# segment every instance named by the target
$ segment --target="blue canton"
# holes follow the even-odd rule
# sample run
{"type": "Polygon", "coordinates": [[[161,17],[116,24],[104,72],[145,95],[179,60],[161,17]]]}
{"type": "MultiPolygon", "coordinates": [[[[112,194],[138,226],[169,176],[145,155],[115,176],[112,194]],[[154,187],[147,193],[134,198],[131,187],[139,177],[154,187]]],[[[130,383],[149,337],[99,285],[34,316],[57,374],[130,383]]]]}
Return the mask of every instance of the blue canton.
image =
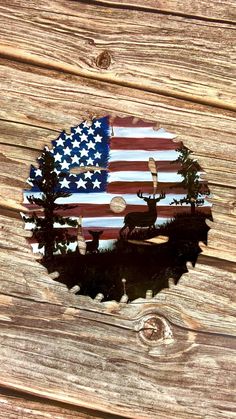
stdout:
{"type": "MultiPolygon", "coordinates": [[[[62,173],[65,175],[59,182],[59,190],[70,193],[85,192],[106,192],[108,171],[107,171],[109,152],[109,140],[110,136],[109,129],[109,117],[92,120],[91,126],[86,120],[76,127],[72,127],[69,136],[64,130],[56,140],[52,141],[53,147],[51,151],[55,160],[55,171],[57,174],[62,173]],[[77,174],[70,173],[70,170],[76,167],[84,168],[84,172],[77,174]],[[97,166],[106,170],[95,170],[97,166]]],[[[40,179],[41,174],[41,170],[31,166],[30,176],[31,181],[37,178],[40,179]]],[[[31,191],[38,191],[37,186],[33,186],[31,191]]]]}

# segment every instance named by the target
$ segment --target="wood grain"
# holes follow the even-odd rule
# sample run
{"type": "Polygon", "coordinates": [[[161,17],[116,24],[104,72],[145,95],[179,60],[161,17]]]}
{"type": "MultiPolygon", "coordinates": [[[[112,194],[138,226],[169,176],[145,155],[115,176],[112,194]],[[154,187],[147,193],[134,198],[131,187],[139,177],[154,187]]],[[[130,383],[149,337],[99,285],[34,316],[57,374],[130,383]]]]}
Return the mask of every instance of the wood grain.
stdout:
{"type": "MultiPolygon", "coordinates": [[[[150,13],[159,12],[177,15],[182,15],[196,19],[217,20],[229,22],[236,22],[236,9],[235,2],[231,0],[220,1],[216,0],[211,0],[207,2],[204,0],[200,0],[197,2],[191,2],[187,0],[159,0],[158,2],[155,0],[147,0],[144,2],[141,0],[94,0],[89,2],[95,5],[102,5],[106,7],[108,6],[116,8],[122,8],[128,10],[132,9],[145,11],[150,13]]],[[[85,0],[82,3],[89,3],[85,0]]]]}
{"type": "Polygon", "coordinates": [[[235,69],[232,58],[235,53],[234,43],[235,29],[231,24],[190,19],[186,17],[165,15],[156,13],[149,14],[134,10],[116,9],[100,7],[89,3],[54,1],[47,2],[41,1],[36,5],[22,0],[20,9],[17,1],[7,1],[0,6],[0,13],[2,24],[0,30],[0,53],[7,57],[57,69],[66,72],[146,90],[190,100],[234,109],[235,90],[235,69]],[[91,16],[93,16],[93,22],[91,26],[91,16]],[[14,31],[11,30],[14,23],[14,31]]]}
{"type": "MultiPolygon", "coordinates": [[[[22,418],[33,419],[37,418],[66,419],[111,419],[110,413],[105,413],[74,406],[64,403],[57,402],[43,398],[30,395],[23,392],[15,391],[2,388],[0,390],[0,418],[3,419],[9,418],[10,419],[22,418]]],[[[112,415],[112,419],[119,419],[121,416],[112,415]]]]}
{"type": "Polygon", "coordinates": [[[233,355],[236,341],[229,336],[219,334],[196,332],[176,326],[167,321],[173,335],[172,339],[152,347],[143,347],[138,338],[135,323],[140,320],[140,315],[128,320],[110,319],[103,314],[88,312],[82,308],[76,309],[61,307],[56,305],[35,303],[17,298],[1,297],[1,321],[2,339],[0,351],[2,370],[0,384],[9,388],[16,389],[51,399],[95,409],[102,410],[125,417],[140,418],[156,417],[157,411],[159,417],[168,418],[204,417],[206,411],[209,418],[217,417],[218,413],[229,419],[234,408],[232,394],[235,383],[233,355]],[[91,341],[91,329],[94,335],[91,341]],[[59,346],[54,342],[60,342],[59,346]]]}
{"type": "Polygon", "coordinates": [[[0,3],[1,28],[0,35],[1,134],[0,173],[0,324],[0,364],[0,418],[115,418],[208,419],[236,417],[234,392],[236,335],[235,322],[236,245],[235,137],[236,129],[234,107],[235,85],[233,57],[235,4],[232,0],[188,2],[184,0],[148,1],[119,0],[67,1],[7,1],[0,3]],[[87,297],[69,293],[66,286],[56,281],[57,272],[48,273],[31,252],[19,213],[22,209],[22,193],[29,170],[45,144],[49,144],[63,128],[67,131],[82,120],[107,114],[147,119],[175,134],[190,148],[206,172],[212,194],[214,222],[207,222],[210,227],[208,246],[201,244],[203,251],[195,267],[190,265],[176,287],[170,277],[169,286],[151,300],[139,299],[124,305],[115,302],[98,303],[87,297]],[[140,337],[140,327],[146,315],[157,316],[162,323],[164,332],[156,342],[144,342],[140,337]]]}

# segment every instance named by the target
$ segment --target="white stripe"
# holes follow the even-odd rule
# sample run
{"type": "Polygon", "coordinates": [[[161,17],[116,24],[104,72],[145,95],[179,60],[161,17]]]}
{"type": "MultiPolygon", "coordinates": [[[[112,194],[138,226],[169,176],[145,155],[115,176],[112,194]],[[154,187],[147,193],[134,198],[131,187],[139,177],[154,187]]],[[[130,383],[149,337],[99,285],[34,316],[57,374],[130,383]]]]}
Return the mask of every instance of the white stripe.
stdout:
{"type": "Polygon", "coordinates": [[[158,130],[155,130],[151,127],[121,127],[113,126],[113,129],[114,137],[118,137],[137,138],[151,138],[172,139],[176,138],[176,135],[168,132],[164,129],[162,128],[158,130]]]}
{"type": "MultiPolygon", "coordinates": [[[[55,201],[59,204],[92,204],[96,205],[105,204],[109,205],[111,200],[116,197],[121,196],[125,200],[127,205],[135,205],[146,206],[145,202],[142,199],[138,198],[136,194],[124,194],[120,195],[102,192],[103,193],[74,193],[70,196],[66,198],[60,198],[55,201]]],[[[185,194],[167,194],[165,198],[160,201],[157,205],[160,206],[170,205],[174,198],[177,199],[181,199],[185,197],[185,194]]],[[[31,193],[27,190],[24,194],[24,204],[28,204],[27,196],[33,195],[36,199],[42,197],[42,193],[38,192],[31,193]]],[[[212,205],[205,200],[204,206],[210,206],[212,205]]],[[[148,194],[144,193],[144,197],[148,196],[148,194]]]]}
{"type": "Polygon", "coordinates": [[[99,240],[99,245],[98,249],[102,251],[102,250],[111,249],[112,249],[112,248],[117,240],[115,239],[108,239],[106,240],[99,240]]]}
{"type": "MultiPolygon", "coordinates": [[[[152,182],[152,177],[150,172],[148,171],[117,171],[115,172],[110,172],[108,176],[108,183],[117,182],[152,182]]],[[[161,182],[180,182],[184,179],[183,178],[180,174],[169,172],[162,172],[158,173],[158,181],[161,182]]]]}
{"type": "MultiPolygon", "coordinates": [[[[88,217],[83,218],[82,223],[83,228],[92,228],[96,227],[101,228],[121,228],[124,224],[124,217],[89,217],[88,217]]],[[[158,217],[156,223],[156,225],[165,223],[166,222],[172,218],[162,217],[158,217]]],[[[54,223],[54,228],[71,228],[68,224],[62,225],[58,223],[54,223]]],[[[26,223],[25,225],[25,229],[28,230],[32,230],[34,227],[34,223],[26,223]]],[[[79,217],[70,217],[71,220],[75,220],[79,223],[79,217]]]]}
{"type": "Polygon", "coordinates": [[[158,151],[154,150],[150,151],[142,150],[117,150],[111,149],[109,153],[109,162],[124,161],[148,161],[150,157],[154,158],[154,160],[161,161],[172,161],[176,160],[179,156],[178,152],[174,150],[164,150],[158,151]]]}
{"type": "MultiPolygon", "coordinates": [[[[124,218],[123,216],[121,217],[99,217],[95,219],[93,217],[83,218],[83,227],[95,227],[100,226],[98,227],[115,228],[121,228],[124,224],[124,218]]],[[[165,223],[169,218],[159,217],[161,218],[157,217],[156,225],[165,223]]],[[[79,222],[79,217],[78,220],[79,222]]]]}

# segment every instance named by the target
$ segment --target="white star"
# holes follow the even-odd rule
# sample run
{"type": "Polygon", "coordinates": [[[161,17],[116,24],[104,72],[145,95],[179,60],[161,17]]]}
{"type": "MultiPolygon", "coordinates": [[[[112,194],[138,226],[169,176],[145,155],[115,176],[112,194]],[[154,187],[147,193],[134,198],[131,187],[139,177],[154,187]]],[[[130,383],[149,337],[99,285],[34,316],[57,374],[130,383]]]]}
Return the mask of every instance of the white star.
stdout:
{"type": "Polygon", "coordinates": [[[90,180],[93,175],[93,173],[89,171],[85,172],[84,175],[85,179],[89,178],[90,180]]]}
{"type": "Polygon", "coordinates": [[[75,156],[72,156],[72,163],[71,161],[72,165],[74,163],[79,163],[79,159],[77,155],[73,155],[75,156]]]}
{"type": "Polygon", "coordinates": [[[100,128],[101,126],[101,122],[97,121],[94,123],[94,125],[96,128],[100,128]]]}
{"type": "Polygon", "coordinates": [[[94,136],[95,142],[101,142],[102,138],[98,133],[95,138],[94,136]]]}
{"type": "Polygon", "coordinates": [[[29,179],[31,178],[28,178],[27,181],[28,184],[32,186],[33,186],[33,182],[29,179]]]}
{"type": "Polygon", "coordinates": [[[90,156],[87,160],[87,165],[93,165],[94,161],[90,156]]]}
{"type": "Polygon", "coordinates": [[[57,175],[62,172],[58,171],[60,170],[54,169],[54,171],[57,175]]]}
{"type": "Polygon", "coordinates": [[[62,187],[69,188],[69,183],[65,177],[60,183],[61,185],[61,189],[62,187]]]}
{"type": "Polygon", "coordinates": [[[95,149],[95,144],[90,140],[87,144],[88,149],[92,149],[90,148],[95,149]]]}
{"type": "MultiPolygon", "coordinates": [[[[95,170],[94,173],[101,173],[101,170],[95,170]]],[[[98,163],[96,163],[96,167],[99,167],[98,163]]]]}
{"type": "Polygon", "coordinates": [[[72,141],[73,137],[73,134],[67,135],[66,133],[65,136],[66,139],[71,139],[72,141]]]}
{"type": "Polygon", "coordinates": [[[83,141],[87,141],[88,137],[87,135],[83,133],[80,137],[81,139],[81,143],[83,141]]]}
{"type": "Polygon", "coordinates": [[[64,146],[64,139],[63,141],[60,137],[57,141],[56,139],[57,146],[61,145],[64,146]]]}
{"type": "Polygon", "coordinates": [[[87,121],[84,121],[83,124],[84,129],[85,128],[89,128],[90,126],[87,121]]]}
{"type": "Polygon", "coordinates": [[[80,153],[81,158],[82,157],[84,156],[88,157],[88,155],[89,151],[85,149],[82,149],[80,153]]]}
{"type": "Polygon", "coordinates": [[[96,152],[94,156],[95,158],[96,159],[102,158],[101,157],[101,153],[97,152],[96,152]]]}
{"type": "Polygon", "coordinates": [[[100,187],[101,182],[97,181],[99,180],[97,179],[91,183],[93,183],[93,189],[97,188],[101,188],[100,187]]]}
{"type": "Polygon", "coordinates": [[[80,126],[77,126],[75,129],[75,133],[77,133],[81,134],[82,132],[82,128],[81,130],[80,126]]]}
{"type": "Polygon", "coordinates": [[[41,176],[42,175],[42,171],[40,169],[36,169],[35,174],[35,176],[41,176]]]}
{"type": "Polygon", "coordinates": [[[72,142],[73,148],[78,147],[80,146],[80,142],[79,142],[76,140],[75,140],[72,142]]]}
{"type": "Polygon", "coordinates": [[[84,166],[84,165],[83,161],[81,164],[80,162],[80,167],[84,166]]]}
{"type": "Polygon", "coordinates": [[[90,127],[88,130],[88,134],[92,134],[93,135],[94,134],[94,130],[90,127]]]}
{"type": "Polygon", "coordinates": [[[64,150],[64,154],[66,155],[70,155],[71,153],[71,149],[67,146],[64,150]]]}
{"type": "Polygon", "coordinates": [[[61,169],[69,169],[69,164],[65,159],[61,164],[61,169]]]}
{"type": "Polygon", "coordinates": [[[80,178],[79,181],[75,182],[77,184],[77,188],[80,188],[81,187],[86,189],[86,183],[88,182],[86,182],[80,178]]]}
{"type": "Polygon", "coordinates": [[[57,161],[61,161],[62,157],[62,155],[57,152],[58,153],[54,155],[55,163],[57,161]]]}

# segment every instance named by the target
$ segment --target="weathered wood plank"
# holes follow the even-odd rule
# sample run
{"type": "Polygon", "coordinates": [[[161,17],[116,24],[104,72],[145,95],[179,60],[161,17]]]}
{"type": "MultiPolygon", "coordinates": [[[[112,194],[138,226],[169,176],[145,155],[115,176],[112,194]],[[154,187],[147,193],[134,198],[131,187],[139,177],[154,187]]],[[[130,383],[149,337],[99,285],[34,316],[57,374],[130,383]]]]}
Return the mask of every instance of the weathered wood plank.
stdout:
{"type": "Polygon", "coordinates": [[[140,321],[140,317],[111,324],[111,320],[105,319],[103,314],[46,304],[35,303],[31,301],[1,296],[1,343],[0,352],[1,368],[0,385],[72,404],[105,411],[125,417],[140,418],[160,417],[167,418],[201,418],[206,417],[210,418],[221,417],[230,418],[235,407],[232,395],[235,383],[235,362],[234,353],[236,340],[229,336],[217,334],[196,332],[175,326],[167,321],[173,337],[167,339],[163,337],[163,342],[150,347],[145,347],[139,341],[135,324],[140,321]]]}
{"type": "MultiPolygon", "coordinates": [[[[137,90],[107,83],[90,80],[80,77],[65,74],[1,59],[0,64],[0,83],[5,94],[1,96],[1,103],[0,118],[7,121],[25,124],[37,128],[59,131],[66,129],[80,120],[89,117],[107,114],[120,115],[131,115],[156,122],[157,126],[162,126],[175,132],[178,136],[177,140],[188,141],[190,147],[201,155],[230,161],[235,158],[233,153],[235,142],[234,137],[236,129],[235,124],[235,113],[230,111],[222,110],[212,107],[197,104],[137,90]],[[201,153],[204,141],[205,153],[201,153]],[[200,148],[196,147],[196,142],[199,143],[200,148]]],[[[7,128],[3,130],[5,143],[13,144],[11,136],[7,134],[7,128]]],[[[33,147],[39,149],[45,141],[45,138],[39,138],[39,146],[33,147]]],[[[21,145],[31,146],[27,138],[23,144],[21,139],[21,145]]],[[[50,130],[47,135],[45,131],[44,137],[49,138],[50,130]]],[[[21,127],[21,131],[28,128],[21,127]]]]}
{"type": "Polygon", "coordinates": [[[174,17],[157,13],[149,14],[140,11],[130,10],[128,14],[125,9],[99,8],[93,4],[77,2],[68,3],[51,1],[47,4],[44,0],[34,8],[30,3],[22,1],[20,9],[17,1],[8,1],[0,6],[2,24],[0,30],[1,41],[0,46],[1,54],[19,60],[33,62],[38,65],[57,68],[67,72],[129,86],[224,107],[234,108],[235,88],[235,69],[231,58],[234,53],[234,27],[230,24],[201,21],[178,16],[174,17]],[[91,16],[93,16],[93,24],[91,25],[91,16]]]}
{"type": "Polygon", "coordinates": [[[136,418],[231,418],[236,416],[234,400],[236,332],[235,327],[235,265],[227,260],[235,260],[235,212],[235,121],[233,112],[199,104],[210,103],[220,107],[234,108],[234,68],[232,62],[234,29],[232,25],[234,10],[231,0],[220,2],[210,0],[208,5],[202,0],[195,4],[180,0],[155,2],[148,0],[144,4],[112,0],[70,2],[58,1],[7,1],[0,6],[1,26],[1,52],[6,57],[12,57],[15,61],[0,60],[1,103],[0,208],[1,212],[0,297],[0,360],[1,364],[0,385],[15,390],[40,396],[37,401],[27,396],[11,396],[6,393],[0,397],[4,402],[0,416],[49,417],[111,417],[115,415],[136,418]],[[19,215],[22,199],[22,191],[29,167],[44,145],[54,139],[58,132],[78,123],[84,118],[107,114],[130,115],[157,121],[157,125],[176,133],[186,146],[192,149],[207,173],[211,188],[214,220],[209,236],[209,245],[203,252],[216,257],[201,256],[197,265],[181,278],[178,285],[163,290],[151,301],[140,299],[123,306],[113,302],[98,304],[87,297],[70,294],[64,285],[53,280],[57,274],[48,275],[45,268],[37,262],[25,240],[26,233],[19,215]],[[164,331],[154,345],[141,342],[138,330],[146,313],[155,315],[162,319],[164,331]],[[82,410],[78,414],[76,406],[110,412],[105,415],[82,410]],[[41,397],[48,399],[48,407],[41,405],[41,397]],[[67,402],[66,410],[60,411],[64,407],[58,402],[67,402]],[[111,7],[96,7],[102,3],[111,7]],[[188,99],[184,101],[170,96],[188,99]]]}
{"type": "MultiPolygon", "coordinates": [[[[213,0],[208,1],[200,0],[197,2],[190,2],[187,0],[161,0],[157,2],[156,0],[147,0],[144,2],[141,0],[93,0],[89,2],[97,5],[111,6],[117,8],[141,10],[149,12],[157,12],[170,13],[176,15],[183,15],[197,19],[222,20],[235,22],[236,18],[236,8],[234,0],[227,0],[223,1],[213,0]]],[[[82,0],[83,3],[89,3],[85,0],[82,0]]]]}
{"type": "MultiPolygon", "coordinates": [[[[7,419],[5,418],[13,419],[20,418],[35,419],[39,418],[64,419],[111,419],[110,413],[105,413],[83,408],[78,408],[75,406],[50,400],[30,395],[26,393],[0,388],[0,419],[7,419]]],[[[119,419],[121,416],[112,415],[112,419],[119,419]]]]}

